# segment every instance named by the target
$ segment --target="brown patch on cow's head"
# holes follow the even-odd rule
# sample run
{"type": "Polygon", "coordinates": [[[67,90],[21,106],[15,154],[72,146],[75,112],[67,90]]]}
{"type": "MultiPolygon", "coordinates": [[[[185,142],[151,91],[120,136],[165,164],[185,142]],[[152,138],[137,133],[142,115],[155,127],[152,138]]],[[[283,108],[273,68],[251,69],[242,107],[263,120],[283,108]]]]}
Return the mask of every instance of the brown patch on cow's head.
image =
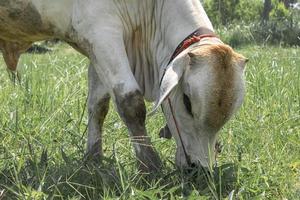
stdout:
{"type": "Polygon", "coordinates": [[[209,45],[198,49],[190,53],[191,61],[193,64],[193,59],[204,59],[205,63],[206,61],[212,69],[213,77],[213,82],[212,89],[210,92],[210,97],[207,103],[208,111],[206,119],[206,123],[210,128],[217,129],[221,128],[230,117],[233,113],[234,109],[234,105],[238,97],[235,86],[236,82],[237,75],[237,71],[242,71],[244,67],[247,60],[244,56],[233,51],[233,49],[227,45],[209,45]]]}

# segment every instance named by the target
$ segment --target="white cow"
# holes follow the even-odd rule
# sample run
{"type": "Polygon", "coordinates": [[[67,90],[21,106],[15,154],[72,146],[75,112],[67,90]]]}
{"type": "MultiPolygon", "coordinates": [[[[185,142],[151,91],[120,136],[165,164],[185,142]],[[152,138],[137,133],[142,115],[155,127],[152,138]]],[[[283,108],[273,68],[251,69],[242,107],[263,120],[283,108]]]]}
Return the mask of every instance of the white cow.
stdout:
{"type": "Polygon", "coordinates": [[[108,111],[108,104],[111,96],[117,108],[119,114],[127,126],[135,149],[139,168],[144,171],[158,170],[162,166],[159,157],[153,148],[145,128],[146,111],[144,102],[144,98],[149,101],[156,101],[156,108],[161,105],[169,128],[177,143],[176,164],[180,167],[196,164],[207,167],[214,163],[215,153],[214,147],[219,130],[224,124],[240,106],[243,100],[244,92],[243,72],[246,60],[242,55],[236,53],[228,46],[223,44],[213,33],[213,28],[199,0],[45,0],[0,0],[0,46],[5,60],[9,69],[16,70],[19,57],[33,42],[53,38],[61,38],[90,59],[89,73],[89,95],[88,108],[90,122],[88,126],[88,141],[87,148],[90,155],[102,156],[101,137],[103,122],[108,111]],[[175,50],[177,54],[172,57],[175,50]]]}

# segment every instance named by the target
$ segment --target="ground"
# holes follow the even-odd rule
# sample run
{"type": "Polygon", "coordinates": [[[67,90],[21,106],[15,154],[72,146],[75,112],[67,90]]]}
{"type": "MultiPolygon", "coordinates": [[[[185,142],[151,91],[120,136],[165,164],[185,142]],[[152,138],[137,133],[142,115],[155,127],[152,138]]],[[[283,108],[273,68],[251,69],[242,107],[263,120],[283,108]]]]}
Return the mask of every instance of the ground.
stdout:
{"type": "MultiPolygon", "coordinates": [[[[15,79],[15,85],[4,67],[3,59],[0,62],[0,199],[150,199],[201,199],[222,198],[220,192],[227,198],[230,192],[240,199],[300,199],[300,52],[300,48],[287,48],[254,46],[244,47],[236,50],[250,59],[246,69],[247,94],[244,105],[239,112],[221,131],[221,140],[223,144],[223,150],[218,159],[218,165],[235,172],[235,179],[230,174],[221,177],[221,181],[208,180],[210,187],[203,190],[198,189],[200,180],[187,179],[185,175],[175,169],[174,163],[175,145],[174,140],[165,140],[158,138],[158,134],[165,121],[161,113],[147,119],[147,127],[155,147],[159,152],[165,166],[162,172],[151,178],[139,174],[136,169],[133,151],[125,127],[111,105],[111,109],[105,122],[104,143],[104,150],[106,158],[101,166],[95,163],[85,163],[83,158],[85,151],[87,118],[86,107],[87,85],[87,59],[65,45],[58,45],[52,52],[41,55],[25,54],[22,58],[19,66],[20,80],[15,79]],[[225,186],[219,185],[225,182],[230,182],[225,186]]],[[[148,110],[152,107],[148,102],[148,110]]]]}

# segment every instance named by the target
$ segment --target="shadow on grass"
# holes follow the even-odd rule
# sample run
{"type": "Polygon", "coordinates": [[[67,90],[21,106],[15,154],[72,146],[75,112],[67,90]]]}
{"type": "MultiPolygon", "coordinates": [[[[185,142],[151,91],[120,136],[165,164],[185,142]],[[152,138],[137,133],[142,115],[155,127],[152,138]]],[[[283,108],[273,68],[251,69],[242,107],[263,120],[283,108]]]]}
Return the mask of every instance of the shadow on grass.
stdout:
{"type": "Polygon", "coordinates": [[[22,163],[11,163],[10,167],[0,172],[0,191],[5,191],[2,195],[2,199],[67,199],[73,197],[81,199],[100,199],[111,198],[128,199],[132,197],[140,199],[169,199],[175,196],[184,196],[188,197],[196,192],[196,196],[203,195],[220,199],[223,195],[227,196],[237,185],[238,167],[232,164],[228,164],[214,169],[214,173],[199,169],[186,172],[164,168],[163,172],[152,174],[142,174],[136,171],[128,172],[122,164],[117,162],[116,158],[105,158],[101,163],[93,161],[83,162],[80,160],[69,159],[63,151],[61,152],[64,162],[58,165],[54,165],[50,158],[48,159],[47,151],[43,151],[39,159],[31,158],[22,163]]]}
{"type": "Polygon", "coordinates": [[[11,167],[0,172],[0,189],[5,189],[4,197],[11,199],[65,199],[71,197],[77,197],[87,199],[96,199],[103,198],[104,195],[113,195],[108,193],[111,192],[115,195],[120,195],[122,191],[121,180],[116,170],[110,162],[102,162],[102,164],[95,162],[85,163],[80,160],[69,160],[64,154],[63,157],[65,162],[58,165],[53,165],[50,160],[47,159],[47,152],[44,151],[39,160],[28,158],[21,167],[19,163],[12,163],[11,167]]]}

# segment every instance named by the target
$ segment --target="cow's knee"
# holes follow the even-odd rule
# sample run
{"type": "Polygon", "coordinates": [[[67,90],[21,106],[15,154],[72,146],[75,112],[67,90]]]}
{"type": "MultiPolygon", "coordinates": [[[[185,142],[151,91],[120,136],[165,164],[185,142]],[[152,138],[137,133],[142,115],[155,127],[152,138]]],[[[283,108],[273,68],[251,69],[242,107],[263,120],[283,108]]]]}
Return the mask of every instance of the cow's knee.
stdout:
{"type": "Polygon", "coordinates": [[[109,102],[110,98],[109,95],[106,95],[102,97],[93,98],[89,98],[88,101],[88,113],[90,117],[92,117],[93,120],[100,122],[101,122],[105,119],[103,119],[106,115],[108,111],[109,106],[109,102]]]}
{"type": "Polygon", "coordinates": [[[143,97],[140,91],[136,90],[135,91],[126,93],[127,94],[120,95],[116,94],[115,99],[116,97],[116,102],[118,111],[120,115],[123,119],[126,124],[133,135],[134,136],[138,134],[143,134],[144,130],[146,115],[146,109],[143,97]]]}

